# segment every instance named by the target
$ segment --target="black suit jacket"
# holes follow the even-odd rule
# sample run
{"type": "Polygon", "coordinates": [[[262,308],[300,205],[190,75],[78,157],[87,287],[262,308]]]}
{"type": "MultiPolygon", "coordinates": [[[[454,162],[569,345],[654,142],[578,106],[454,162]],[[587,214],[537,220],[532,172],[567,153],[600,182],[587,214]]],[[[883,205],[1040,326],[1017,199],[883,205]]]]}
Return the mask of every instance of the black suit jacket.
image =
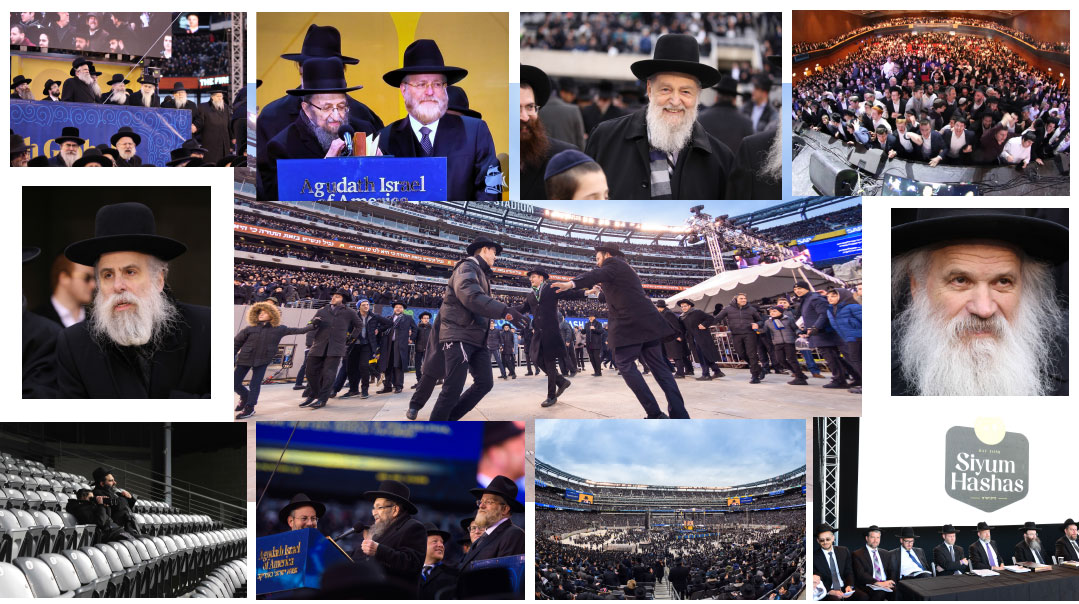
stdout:
{"type": "Polygon", "coordinates": [[[754,134],[752,121],[731,104],[718,103],[701,112],[698,116],[698,120],[708,133],[725,144],[732,152],[737,153],[744,139],[754,134]]]}
{"type": "Polygon", "coordinates": [[[152,357],[148,384],[144,379],[131,351],[108,344],[101,346],[90,335],[87,321],[80,322],[61,331],[57,340],[58,380],[61,398],[208,398],[210,394],[210,311],[208,307],[176,303],[180,316],[177,329],[167,336],[152,357]]]}
{"type": "MultiPolygon", "coordinates": [[[[325,158],[326,152],[304,121],[299,115],[290,125],[276,135],[267,145],[267,152],[265,162],[259,157],[258,170],[262,180],[261,200],[279,200],[277,161],[283,159],[312,159],[325,158]]],[[[349,124],[357,132],[368,132],[373,128],[372,124],[350,115],[349,124]]]]}
{"type": "Polygon", "coordinates": [[[1079,561],[1079,556],[1066,537],[1061,537],[1056,541],[1055,555],[1066,560],[1079,561]]]}
{"type": "Polygon", "coordinates": [[[458,569],[454,566],[441,563],[432,569],[426,581],[422,578],[422,564],[421,567],[421,573],[418,584],[418,590],[417,599],[424,600],[431,600],[435,599],[439,592],[448,587],[455,587],[457,583],[459,574],[458,569]]]}
{"type": "MultiPolygon", "coordinates": [[[[901,567],[902,559],[906,554],[902,547],[890,551],[886,567],[888,578],[895,581],[901,580],[901,567]]],[[[926,572],[932,574],[933,568],[929,563],[922,548],[914,547],[912,550],[926,572]]]]}
{"type": "Polygon", "coordinates": [[[98,99],[91,87],[75,77],[70,77],[63,82],[61,96],[61,101],[70,102],[97,103],[98,99]]]}
{"type": "MultiPolygon", "coordinates": [[[[980,540],[977,540],[968,547],[968,557],[970,561],[971,570],[985,569],[991,569],[989,560],[981,544],[980,540]]],[[[998,565],[1003,564],[1006,562],[1001,556],[1000,550],[995,540],[991,540],[990,545],[993,550],[995,559],[998,565]]]]}
{"type": "Polygon", "coordinates": [[[742,140],[737,153],[737,157],[728,182],[727,199],[777,200],[782,198],[782,176],[773,180],[761,176],[760,169],[765,163],[774,141],[780,134],[778,128],[750,135],[742,140]]]}
{"type": "Polygon", "coordinates": [[[484,535],[477,541],[473,543],[471,549],[459,565],[460,569],[465,570],[473,561],[490,559],[507,556],[520,555],[525,554],[525,533],[523,529],[513,524],[511,520],[507,519],[489,534],[484,535]]]}
{"type": "MultiPolygon", "coordinates": [[[[1029,562],[1033,563],[1037,561],[1031,548],[1024,542],[1019,542],[1014,549],[1014,557],[1017,562],[1029,562]]],[[[1053,555],[1049,553],[1043,548],[1039,555],[1040,555],[1044,564],[1053,564],[1049,556],[1053,555]]]]}
{"type": "Polygon", "coordinates": [[[426,556],[427,540],[426,530],[421,522],[410,516],[406,515],[376,540],[378,547],[373,558],[384,570],[388,578],[398,578],[403,585],[414,585],[418,586],[422,567],[426,556]]]}
{"type": "MultiPolygon", "coordinates": [[[[534,362],[544,362],[548,359],[567,359],[566,347],[562,340],[557,314],[559,300],[581,299],[585,297],[582,291],[570,290],[560,293],[551,287],[547,281],[540,286],[539,298],[531,287],[525,295],[525,302],[517,308],[518,312],[533,314],[532,326],[533,332],[529,347],[529,353],[534,362]]],[[[568,364],[568,360],[562,361],[568,364]]]]}
{"type": "Polygon", "coordinates": [[[609,317],[607,328],[608,332],[608,344],[610,348],[661,340],[675,333],[674,329],[661,317],[644,291],[638,275],[621,256],[611,256],[606,259],[601,266],[573,279],[574,284],[579,288],[587,289],[598,283],[602,286],[602,297],[608,305],[609,317]]]}
{"type": "Polygon", "coordinates": [[[942,570],[938,570],[938,576],[951,575],[957,572],[966,572],[970,570],[969,564],[962,564],[961,560],[967,556],[966,552],[958,545],[953,545],[955,560],[952,560],[945,544],[941,543],[934,548],[934,564],[942,570]]]}
{"type": "Polygon", "coordinates": [[[952,158],[947,155],[953,136],[954,132],[950,129],[942,135],[942,151],[945,161],[962,164],[970,163],[971,157],[973,154],[973,149],[978,145],[974,133],[968,129],[964,131],[963,135],[965,140],[964,144],[957,158],[952,158]],[[972,151],[968,152],[962,151],[969,145],[972,151]]]}
{"type": "Polygon", "coordinates": [[[33,313],[50,320],[63,327],[62,322],[50,299],[45,302],[32,310],[33,313]]]}
{"type": "MultiPolygon", "coordinates": [[[[836,564],[845,587],[849,586],[853,588],[855,584],[855,580],[853,572],[851,552],[846,547],[833,545],[836,560],[836,564]]],[[[828,560],[819,546],[814,546],[814,573],[820,576],[822,583],[828,591],[832,589],[832,576],[828,560]]]]}
{"type": "MultiPolygon", "coordinates": [[[[361,323],[356,311],[341,305],[334,313],[332,305],[327,305],[317,311],[316,316],[322,319],[316,332],[313,343],[307,354],[317,356],[344,356],[346,352],[346,336],[350,329],[360,329],[361,323]]],[[[369,335],[371,330],[369,323],[368,328],[369,335]]]]}
{"type": "MultiPolygon", "coordinates": [[[[866,591],[865,585],[875,583],[873,561],[867,547],[860,547],[852,552],[852,565],[854,574],[855,588],[860,591],[866,591]]],[[[884,573],[886,580],[890,578],[888,572],[890,557],[890,552],[879,547],[877,553],[880,558],[881,568],[884,573]]]]}
{"type": "Polygon", "coordinates": [[[23,373],[23,398],[53,398],[57,396],[56,343],[58,334],[63,330],[62,326],[46,319],[23,308],[22,315],[23,373]]]}

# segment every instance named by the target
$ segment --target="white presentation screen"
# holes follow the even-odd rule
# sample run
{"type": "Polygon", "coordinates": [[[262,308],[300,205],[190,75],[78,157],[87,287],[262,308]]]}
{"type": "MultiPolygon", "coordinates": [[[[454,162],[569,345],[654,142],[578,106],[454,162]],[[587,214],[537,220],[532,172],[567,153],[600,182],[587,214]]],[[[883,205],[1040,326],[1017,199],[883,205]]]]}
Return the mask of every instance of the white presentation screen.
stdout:
{"type": "MultiPolygon", "coordinates": [[[[939,400],[908,397],[891,399],[888,412],[867,412],[859,424],[857,519],[859,528],[875,524],[883,527],[944,525],[969,526],[985,521],[992,525],[1020,525],[1027,521],[1058,524],[1078,514],[1075,506],[1079,498],[1079,473],[1072,419],[1060,417],[1062,407],[1052,397],[993,400],[982,398],[939,400]],[[1034,408],[1044,406],[1044,411],[1034,413],[1034,408]]],[[[840,464],[856,452],[841,449],[840,464]]]]}

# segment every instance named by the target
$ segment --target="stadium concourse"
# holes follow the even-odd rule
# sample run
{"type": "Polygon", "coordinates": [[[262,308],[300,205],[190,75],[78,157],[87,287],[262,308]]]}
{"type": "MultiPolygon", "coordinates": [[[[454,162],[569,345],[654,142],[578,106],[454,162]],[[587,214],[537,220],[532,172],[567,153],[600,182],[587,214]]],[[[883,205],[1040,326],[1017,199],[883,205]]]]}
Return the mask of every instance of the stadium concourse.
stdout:
{"type": "MultiPolygon", "coordinates": [[[[148,426],[127,424],[94,430],[107,436],[108,444],[77,438],[64,442],[53,440],[56,433],[26,425],[0,424],[0,438],[5,450],[0,453],[0,599],[65,597],[246,598],[247,562],[246,510],[242,499],[232,499],[211,487],[221,487],[210,479],[199,486],[128,463],[119,467],[105,464],[106,454],[147,458],[173,457],[171,443],[153,452],[138,442],[155,439],[148,426]],[[125,430],[146,432],[128,441],[121,433],[125,430]],[[82,474],[95,467],[93,480],[82,474]]],[[[189,448],[175,462],[185,466],[189,448]]],[[[155,432],[172,431],[158,423],[155,432]]],[[[217,437],[223,432],[214,429],[207,437],[217,437]]]]}
{"type": "MultiPolygon", "coordinates": [[[[389,317],[396,302],[403,302],[416,324],[425,310],[436,318],[449,274],[471,241],[484,234],[505,246],[493,269],[492,296],[512,306],[521,306],[530,290],[525,272],[538,266],[551,273],[551,281],[567,280],[595,268],[594,246],[603,241],[616,241],[653,301],[665,300],[676,314],[679,294],[717,277],[708,244],[686,226],[654,225],[567,214],[517,202],[258,202],[243,183],[237,186],[234,209],[234,334],[248,326],[250,305],[273,298],[281,311],[280,326],[303,328],[340,287],[350,293],[350,309],[367,299],[374,315],[389,317]]],[[[595,298],[559,301],[563,335],[577,361],[571,387],[558,397],[558,404],[542,409],[547,381],[527,356],[523,336],[515,330],[511,368],[492,363],[497,378],[493,389],[464,420],[518,420],[528,418],[639,418],[641,407],[616,371],[604,344],[598,353],[601,375],[595,375],[582,331],[591,314],[606,326],[608,306],[595,298]]],[[[836,258],[792,271],[776,264],[791,257],[817,235],[860,231],[860,205],[828,212],[835,198],[810,203],[811,217],[775,226],[775,239],[765,227],[780,218],[804,216],[808,206],[795,202],[719,221],[725,223],[722,261],[725,275],[739,275],[743,266],[758,271],[774,265],[767,290],[750,300],[764,312],[781,295],[790,296],[796,278],[809,279],[815,286],[842,285],[825,266],[848,258],[836,258]]],[[[677,383],[692,418],[755,417],[794,417],[823,413],[845,415],[858,414],[861,400],[845,390],[820,389],[828,380],[815,370],[808,389],[791,386],[776,362],[762,384],[751,384],[747,363],[737,357],[725,335],[726,325],[709,331],[717,343],[725,377],[697,381],[701,367],[677,383]]],[[[266,372],[257,400],[258,419],[291,420],[399,420],[406,416],[415,382],[413,341],[403,392],[388,391],[372,377],[369,397],[344,396],[357,387],[341,373],[326,408],[300,408],[302,383],[296,379],[304,363],[305,335],[286,335],[266,372]]],[[[738,291],[720,287],[712,298],[695,298],[698,309],[710,314],[727,305],[738,291]]],[[[418,419],[428,419],[433,403],[418,410],[418,419]]],[[[656,398],[664,399],[657,384],[646,378],[656,398]]],[[[372,354],[371,371],[377,374],[376,355],[372,354]]]]}
{"type": "Polygon", "coordinates": [[[774,477],[732,487],[683,487],[599,482],[579,477],[535,459],[537,599],[609,599],[608,594],[624,595],[625,599],[797,599],[804,585],[805,561],[804,539],[806,466],[774,477]]]}

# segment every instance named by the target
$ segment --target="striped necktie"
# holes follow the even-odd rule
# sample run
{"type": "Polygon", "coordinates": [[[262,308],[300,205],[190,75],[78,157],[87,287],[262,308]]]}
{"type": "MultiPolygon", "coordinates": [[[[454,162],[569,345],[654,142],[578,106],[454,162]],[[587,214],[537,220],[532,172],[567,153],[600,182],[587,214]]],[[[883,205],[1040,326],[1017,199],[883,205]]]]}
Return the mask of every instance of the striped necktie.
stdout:
{"type": "Polygon", "coordinates": [[[425,155],[430,156],[433,150],[433,146],[429,136],[432,130],[426,126],[422,126],[419,130],[422,136],[420,143],[424,151],[425,155]]]}

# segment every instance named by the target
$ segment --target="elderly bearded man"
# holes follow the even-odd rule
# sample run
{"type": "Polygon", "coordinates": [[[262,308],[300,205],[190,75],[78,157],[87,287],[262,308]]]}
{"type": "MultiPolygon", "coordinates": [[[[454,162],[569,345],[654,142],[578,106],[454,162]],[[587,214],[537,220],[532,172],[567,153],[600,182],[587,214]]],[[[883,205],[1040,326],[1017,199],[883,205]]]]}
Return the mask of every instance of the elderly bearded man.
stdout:
{"type": "Polygon", "coordinates": [[[349,86],[344,77],[344,65],[339,57],[309,58],[304,64],[302,87],[285,91],[290,95],[301,97],[301,107],[297,119],[268,143],[268,162],[261,168],[265,199],[278,200],[277,161],[284,159],[309,159],[338,157],[347,155],[346,144],[339,132],[349,126],[356,132],[372,132],[374,128],[371,123],[351,115],[346,92],[362,89],[363,85],[349,86]]]}
{"type": "Polygon", "coordinates": [[[404,53],[403,67],[384,73],[383,79],[389,85],[400,89],[409,116],[390,124],[381,130],[378,143],[379,150],[385,155],[400,157],[446,157],[446,200],[501,200],[502,174],[489,128],[484,121],[468,116],[448,114],[448,87],[462,80],[469,73],[464,69],[445,65],[441,52],[434,40],[422,39],[409,44],[404,53]]]}
{"type": "Polygon", "coordinates": [[[524,513],[524,505],[517,500],[518,488],[513,479],[500,475],[495,477],[487,487],[470,489],[470,493],[477,498],[478,511],[474,521],[477,526],[483,530],[483,534],[477,539],[459,565],[460,569],[465,570],[472,561],[525,554],[525,532],[521,527],[514,525],[511,519],[512,513],[524,513]]]}
{"type": "Polygon", "coordinates": [[[413,516],[419,511],[410,500],[410,491],[404,483],[392,479],[380,482],[378,490],[363,492],[363,499],[373,501],[372,514],[374,521],[369,533],[361,543],[360,549],[370,560],[380,565],[389,578],[396,579],[403,585],[412,586],[412,596],[418,586],[427,548],[427,531],[423,524],[413,516]]]}
{"type": "Polygon", "coordinates": [[[1068,228],[1033,214],[1039,210],[1007,209],[917,209],[915,219],[892,227],[893,346],[892,395],[1067,395],[1067,311],[1058,303],[1052,269],[1067,262],[1068,228]]]}
{"type": "Polygon", "coordinates": [[[80,150],[85,143],[85,139],[80,137],[79,128],[72,126],[67,126],[62,128],[61,136],[55,137],[54,142],[60,146],[59,153],[49,159],[49,165],[56,167],[71,167],[80,158],[80,150]]]}
{"type": "Polygon", "coordinates": [[[216,84],[210,91],[210,100],[199,105],[193,116],[193,124],[200,142],[205,149],[204,158],[207,163],[214,163],[229,154],[233,143],[233,138],[230,132],[230,126],[231,108],[224,102],[224,88],[216,84]]]}
{"type": "Polygon", "coordinates": [[[110,142],[117,151],[116,166],[121,167],[139,167],[143,165],[142,158],[135,154],[137,145],[141,144],[141,136],[135,132],[128,126],[123,126],[110,138],[110,142]]]}
{"type": "Polygon", "coordinates": [[[125,85],[130,84],[130,80],[124,78],[124,75],[120,73],[115,73],[110,80],[106,83],[110,88],[109,92],[102,94],[100,101],[102,104],[121,105],[126,105],[129,96],[129,92],[125,85]]]}
{"type": "Polygon", "coordinates": [[[129,202],[103,206],[96,215],[95,237],[68,245],[64,255],[73,262],[94,267],[98,288],[86,319],[61,331],[57,343],[60,398],[205,398],[210,396],[210,308],[177,302],[167,287],[168,262],[184,253],[187,249],[183,242],[157,235],[153,212],[144,204],[129,202]]]}
{"type": "Polygon", "coordinates": [[[707,132],[696,120],[701,88],[715,85],[719,79],[719,71],[699,62],[699,47],[694,37],[684,34],[666,34],[657,41],[654,59],[634,62],[630,68],[636,77],[647,82],[648,106],[626,116],[603,122],[589,135],[586,152],[601,165],[608,178],[610,199],[725,199],[729,174],[735,158],[727,146],[707,132]]]}
{"type": "Polygon", "coordinates": [[[160,100],[157,91],[158,79],[152,77],[147,75],[143,75],[136,81],[141,85],[139,91],[135,92],[128,96],[126,105],[130,106],[155,107],[160,107],[160,100]]]}
{"type": "Polygon", "coordinates": [[[82,56],[73,60],[70,72],[71,77],[64,81],[62,86],[61,101],[70,102],[97,103],[102,91],[94,74],[93,64],[82,56]]]}

